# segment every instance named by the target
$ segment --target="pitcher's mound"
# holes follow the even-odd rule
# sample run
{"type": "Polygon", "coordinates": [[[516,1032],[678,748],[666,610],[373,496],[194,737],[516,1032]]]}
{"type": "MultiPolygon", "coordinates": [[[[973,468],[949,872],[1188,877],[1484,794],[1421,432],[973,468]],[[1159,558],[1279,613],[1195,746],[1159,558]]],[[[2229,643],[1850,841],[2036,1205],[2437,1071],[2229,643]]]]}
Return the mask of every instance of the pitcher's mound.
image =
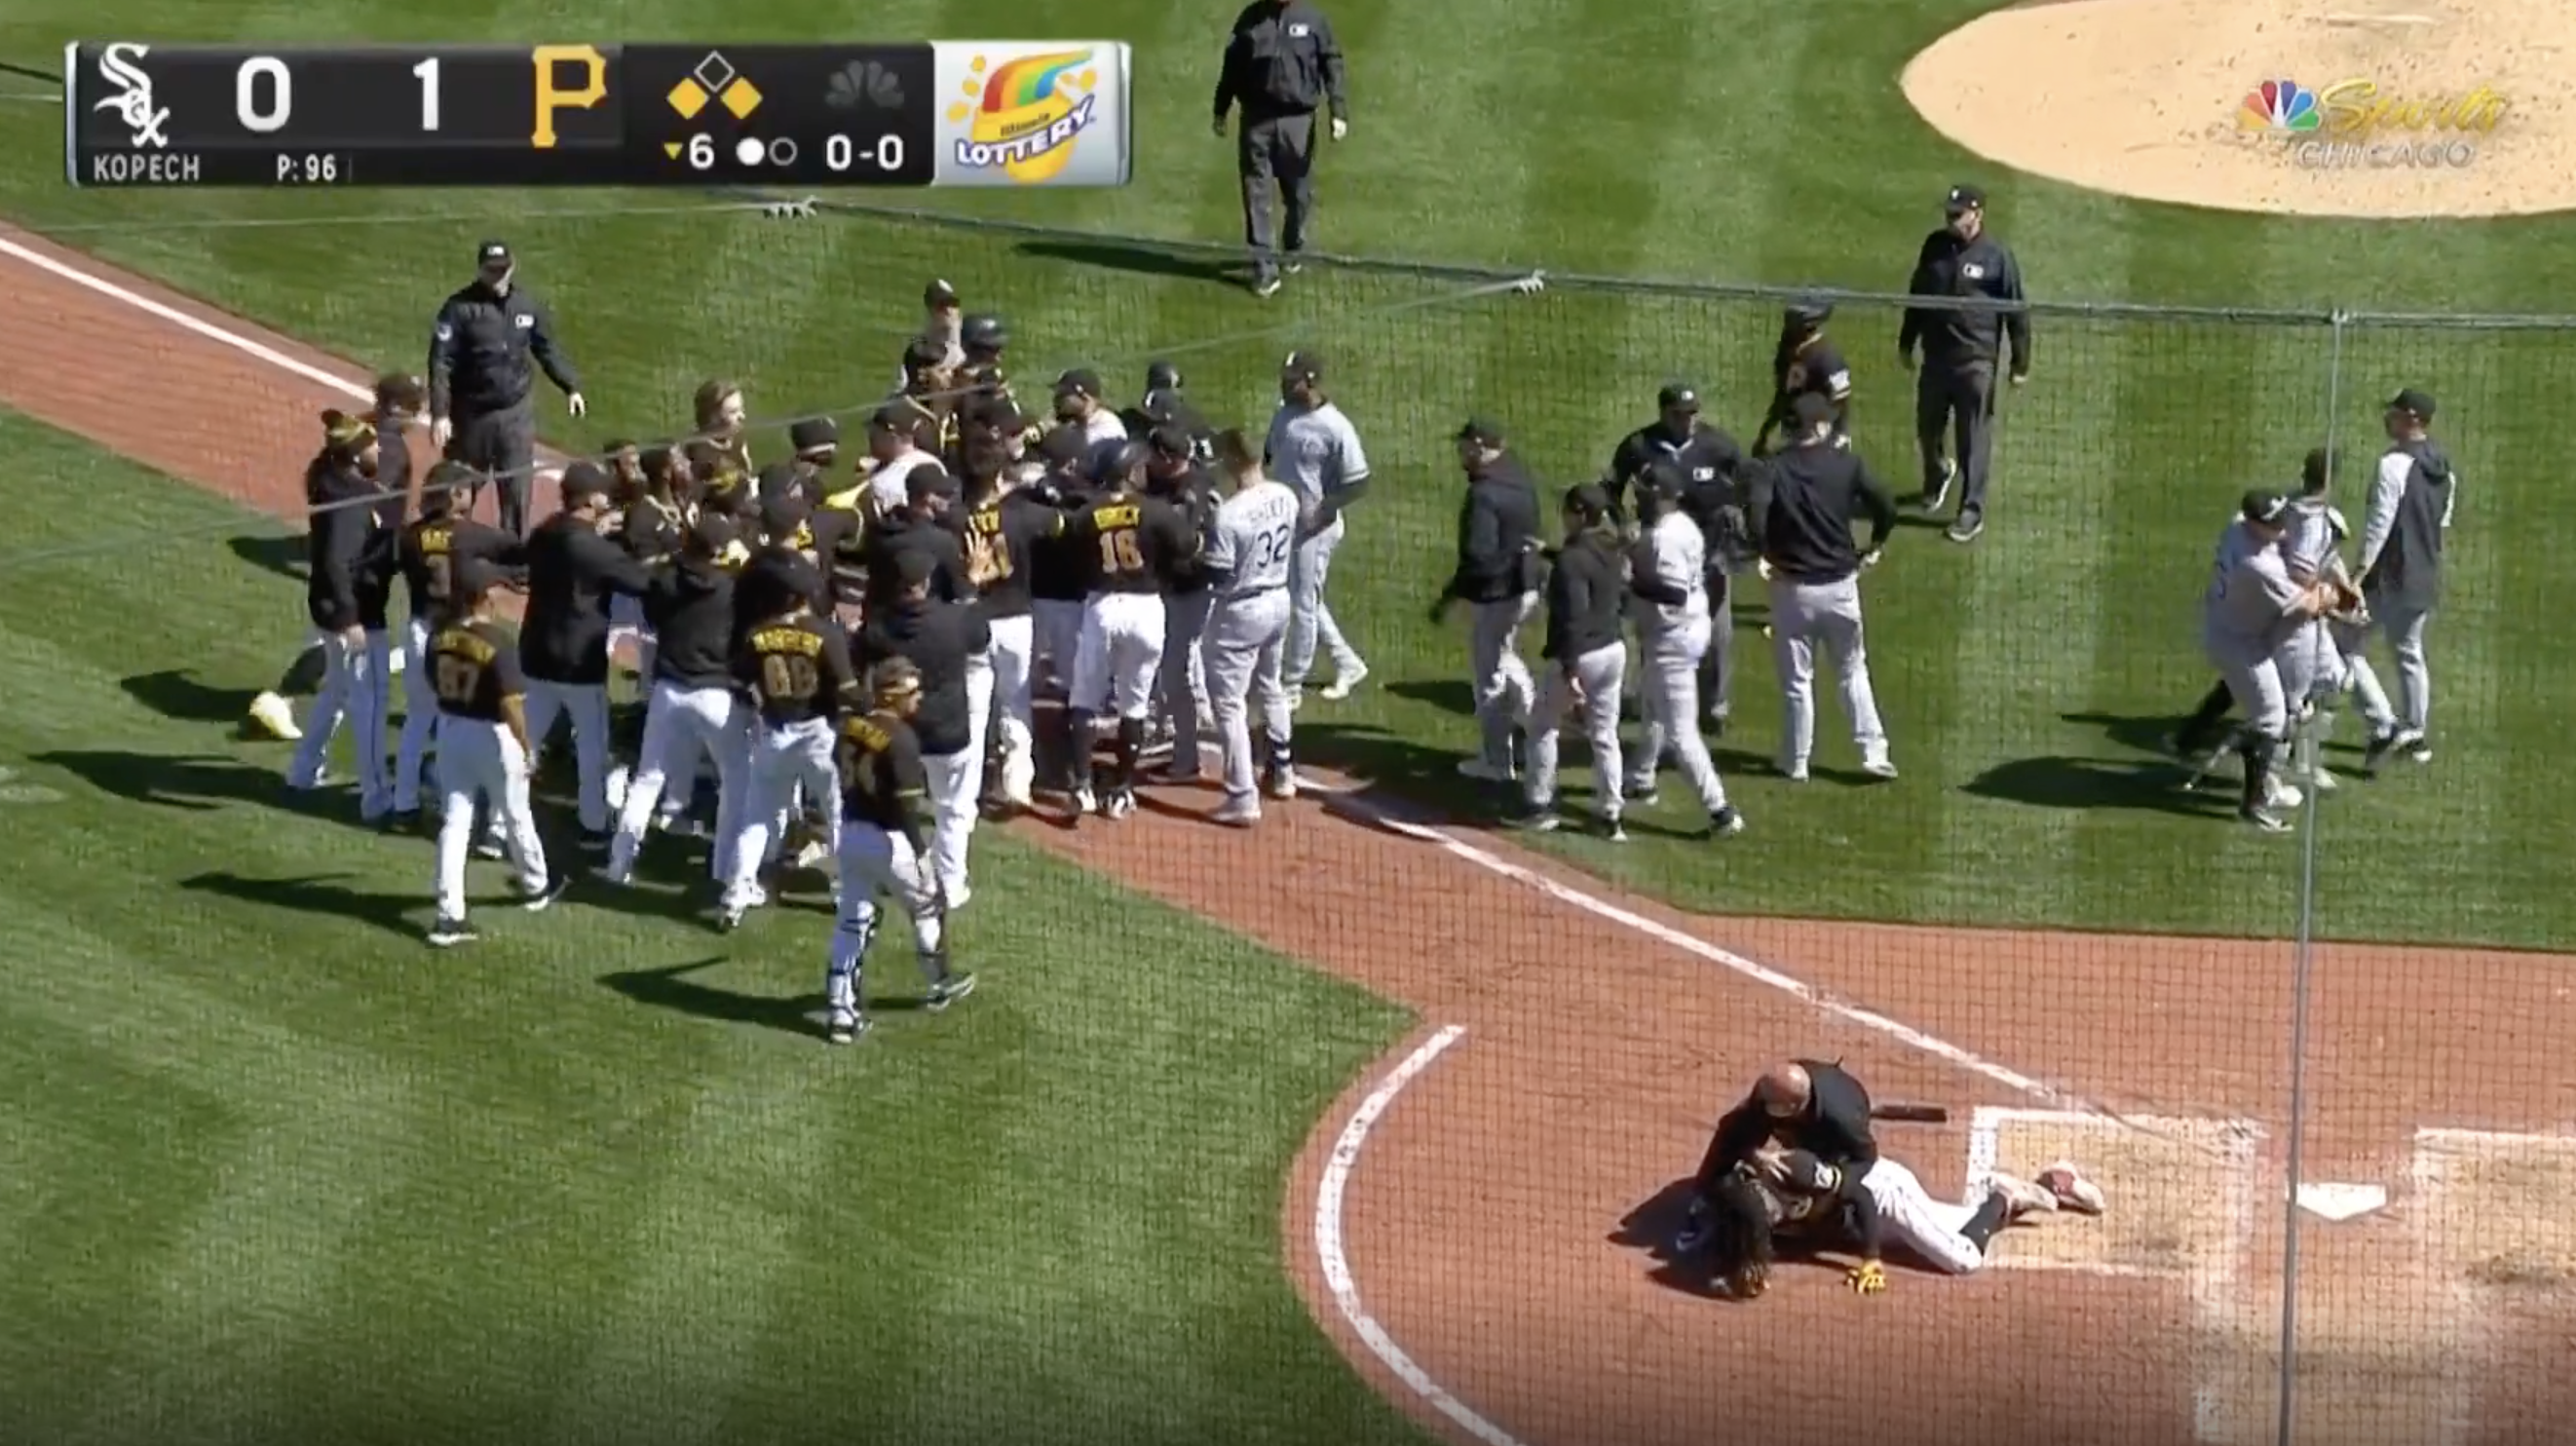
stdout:
{"type": "Polygon", "coordinates": [[[2567,104],[2576,5],[2509,0],[2047,0],[1987,14],[1937,41],[1908,64],[1901,81],[1906,97],[1931,124],[1967,148],[2018,169],[2120,195],[2243,211],[2381,218],[2526,214],[2576,208],[2576,121],[2567,104]]]}

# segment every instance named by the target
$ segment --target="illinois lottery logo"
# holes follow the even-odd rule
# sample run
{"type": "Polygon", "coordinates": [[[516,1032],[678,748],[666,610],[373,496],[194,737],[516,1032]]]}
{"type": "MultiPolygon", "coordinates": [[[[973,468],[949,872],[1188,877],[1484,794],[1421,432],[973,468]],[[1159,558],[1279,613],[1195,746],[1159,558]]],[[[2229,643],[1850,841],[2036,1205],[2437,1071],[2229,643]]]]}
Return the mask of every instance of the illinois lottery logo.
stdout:
{"type": "Polygon", "coordinates": [[[961,87],[965,99],[950,103],[945,114],[951,125],[966,124],[968,132],[953,143],[956,163],[974,170],[999,170],[1020,184],[1039,184],[1054,178],[1066,168],[1083,133],[1095,124],[1097,101],[1094,50],[1086,49],[1028,55],[993,65],[985,55],[974,56],[961,87]]]}

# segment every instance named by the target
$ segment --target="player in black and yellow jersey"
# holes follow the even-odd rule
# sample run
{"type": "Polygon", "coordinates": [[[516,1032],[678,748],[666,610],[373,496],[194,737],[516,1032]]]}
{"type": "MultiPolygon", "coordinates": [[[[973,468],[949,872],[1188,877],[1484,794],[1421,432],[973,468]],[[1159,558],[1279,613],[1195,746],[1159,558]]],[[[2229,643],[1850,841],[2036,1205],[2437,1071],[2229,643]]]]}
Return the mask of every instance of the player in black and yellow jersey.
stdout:
{"type": "Polygon", "coordinates": [[[840,905],[827,968],[828,1038],[835,1044],[852,1043],[869,1028],[862,995],[862,967],[880,918],[881,897],[904,907],[913,924],[919,961],[930,989],[924,1007],[937,1013],[973,990],[975,977],[951,970],[946,950],[944,908],[929,859],[928,840],[933,825],[926,772],[911,721],[921,698],[920,673],[907,661],[889,658],[871,670],[867,707],[846,712],[837,728],[836,766],[841,790],[840,905]]]}
{"type": "Polygon", "coordinates": [[[516,638],[493,616],[493,573],[480,566],[465,569],[454,581],[461,613],[436,630],[425,661],[440,716],[437,770],[444,806],[436,853],[437,917],[427,939],[434,946],[449,946],[474,938],[466,919],[465,873],[479,804],[498,820],[517,883],[529,910],[542,910],[560,896],[561,884],[550,882],[544,850],[532,815],[529,790],[530,750],[525,717],[526,684],[519,665],[516,638]]]}
{"type": "Polygon", "coordinates": [[[1098,473],[1102,494],[1066,519],[1065,539],[1084,571],[1086,597],[1075,652],[1066,718],[1066,752],[1070,761],[1076,818],[1098,806],[1107,817],[1122,818],[1135,811],[1134,778],[1156,692],[1166,630],[1163,596],[1171,590],[1183,566],[1198,555],[1200,538],[1188,516],[1166,498],[1149,494],[1147,474],[1153,450],[1144,442],[1128,441],[1104,453],[1098,473]],[[1093,721],[1106,713],[1117,717],[1114,769],[1107,793],[1094,797],[1090,756],[1093,721]]]}
{"type": "MultiPolygon", "coordinates": [[[[743,628],[731,660],[736,685],[753,710],[749,758],[731,876],[724,881],[721,927],[736,928],[747,911],[767,901],[759,879],[786,829],[799,795],[822,803],[840,792],[833,760],[836,746],[833,722],[846,703],[854,702],[857,683],[847,640],[837,624],[815,614],[809,597],[790,594],[775,600],[777,610],[743,628]]],[[[823,843],[837,850],[837,828],[827,823],[823,843]]]]}

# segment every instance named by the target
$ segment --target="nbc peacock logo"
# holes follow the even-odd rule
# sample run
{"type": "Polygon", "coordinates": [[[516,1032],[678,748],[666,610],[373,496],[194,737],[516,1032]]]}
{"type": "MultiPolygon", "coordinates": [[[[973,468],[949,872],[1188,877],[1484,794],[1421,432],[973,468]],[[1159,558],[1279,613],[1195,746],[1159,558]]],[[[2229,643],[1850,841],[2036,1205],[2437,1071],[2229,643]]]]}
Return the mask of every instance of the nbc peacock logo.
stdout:
{"type": "Polygon", "coordinates": [[[2246,95],[2238,112],[2238,128],[2243,131],[2264,131],[2284,133],[2307,133],[2317,131],[2322,123],[2318,94],[2289,79],[2265,80],[2246,95]]]}
{"type": "Polygon", "coordinates": [[[1095,52],[1090,48],[1026,55],[990,65],[985,55],[974,56],[959,89],[965,98],[948,104],[946,120],[969,127],[953,144],[956,163],[972,170],[999,170],[1020,184],[1039,184],[1059,176],[1071,159],[1080,137],[1097,119],[1095,52]]]}

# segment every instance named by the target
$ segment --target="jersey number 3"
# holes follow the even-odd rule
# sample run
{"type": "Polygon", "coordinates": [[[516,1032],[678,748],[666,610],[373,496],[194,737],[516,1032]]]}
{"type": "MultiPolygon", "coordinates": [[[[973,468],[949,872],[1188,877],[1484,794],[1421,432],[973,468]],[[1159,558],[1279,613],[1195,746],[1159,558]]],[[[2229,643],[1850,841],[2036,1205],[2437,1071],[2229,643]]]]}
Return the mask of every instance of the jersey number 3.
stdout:
{"type": "Polygon", "coordinates": [[[1109,575],[1127,575],[1140,574],[1145,571],[1145,564],[1136,534],[1132,529],[1121,528],[1100,533],[1101,570],[1109,575]]]}

